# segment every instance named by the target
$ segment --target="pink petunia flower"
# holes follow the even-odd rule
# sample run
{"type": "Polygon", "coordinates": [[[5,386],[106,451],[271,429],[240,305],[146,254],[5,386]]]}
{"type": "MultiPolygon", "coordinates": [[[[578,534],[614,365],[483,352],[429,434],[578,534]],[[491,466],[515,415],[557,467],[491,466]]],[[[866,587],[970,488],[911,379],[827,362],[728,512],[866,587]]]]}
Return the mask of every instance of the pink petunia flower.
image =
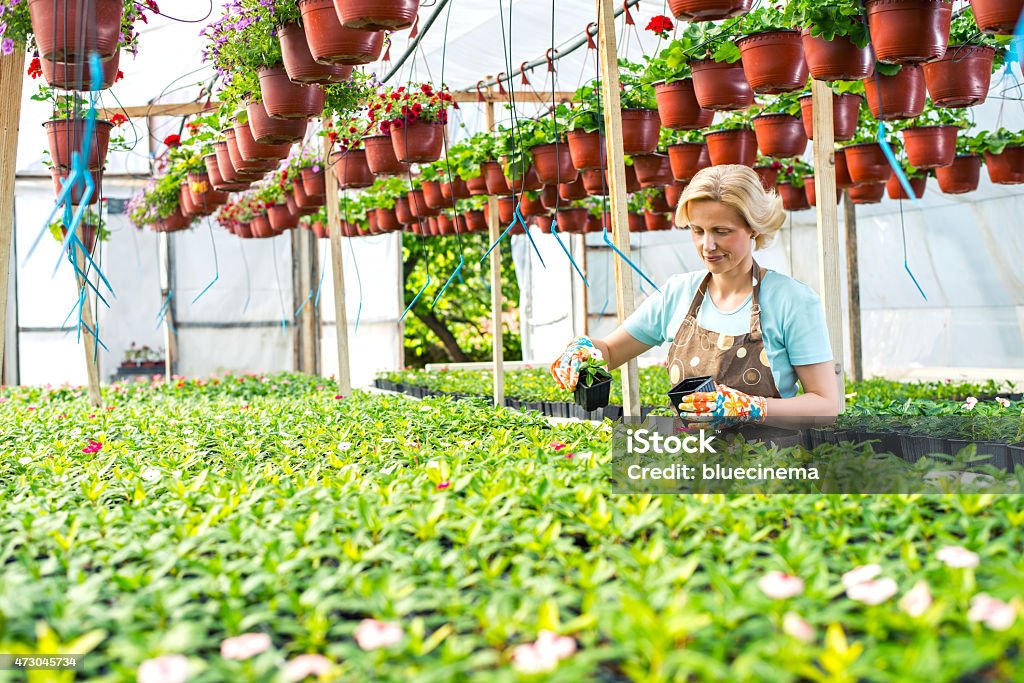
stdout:
{"type": "Polygon", "coordinates": [[[553,442],[549,444],[550,448],[557,452],[563,450],[568,446],[564,443],[558,442],[553,442]]]}
{"type": "Polygon", "coordinates": [[[793,612],[787,612],[783,618],[783,631],[788,635],[805,642],[812,642],[814,639],[814,629],[812,625],[797,614],[793,612]]]}
{"type": "Polygon", "coordinates": [[[331,661],[324,656],[319,654],[303,654],[295,657],[287,662],[283,670],[284,677],[288,680],[294,682],[300,681],[310,676],[320,676],[328,672],[332,665],[331,661]]]}
{"type": "Polygon", "coordinates": [[[933,600],[928,585],[926,581],[921,580],[916,583],[910,591],[909,591],[899,600],[898,605],[900,609],[910,616],[916,618],[922,616],[932,604],[933,600]]]}
{"type": "Polygon", "coordinates": [[[439,490],[444,490],[450,487],[451,482],[447,480],[441,482],[437,484],[436,489],[439,490]]]}
{"type": "Polygon", "coordinates": [[[1012,402],[1002,397],[995,397],[995,401],[1000,404],[1004,408],[1008,408],[1012,402]]]}
{"type": "Polygon", "coordinates": [[[366,651],[393,646],[402,640],[404,634],[401,626],[395,623],[379,621],[375,619],[364,619],[355,630],[354,636],[360,648],[366,651]]]}
{"type": "Polygon", "coordinates": [[[553,670],[560,661],[573,655],[577,649],[576,641],[572,637],[560,636],[549,630],[543,630],[539,633],[536,641],[516,646],[513,652],[513,666],[518,672],[528,674],[541,673],[553,670]]]}
{"type": "Polygon", "coordinates": [[[82,449],[82,453],[91,454],[99,452],[103,447],[103,443],[93,440],[89,440],[87,446],[82,449]]]}
{"type": "Polygon", "coordinates": [[[334,396],[335,401],[336,400],[341,400],[345,397],[341,394],[338,394],[334,396]]]}
{"type": "Polygon", "coordinates": [[[978,403],[978,399],[970,395],[966,400],[966,401],[962,406],[962,408],[969,411],[973,410],[978,403]]]}
{"type": "Polygon", "coordinates": [[[223,641],[220,648],[221,656],[227,659],[245,660],[255,656],[269,649],[272,644],[269,635],[262,633],[248,633],[228,638],[223,641]]]}
{"type": "Polygon", "coordinates": [[[967,617],[969,621],[983,623],[992,630],[1001,631],[1009,629],[1016,620],[1016,610],[1014,606],[980,592],[972,598],[967,617]]]}
{"type": "Polygon", "coordinates": [[[936,554],[937,558],[951,568],[973,568],[979,566],[979,556],[975,553],[959,546],[943,546],[936,554]]]}
{"type": "Polygon", "coordinates": [[[870,605],[878,605],[894,596],[898,591],[898,586],[892,578],[883,577],[878,579],[869,580],[848,587],[846,593],[849,598],[855,601],[870,605]]]}
{"type": "Polygon", "coordinates": [[[852,586],[869,581],[881,574],[882,570],[881,566],[877,564],[870,564],[857,567],[843,574],[841,578],[844,587],[849,588],[852,586]]]}
{"type": "Polygon", "coordinates": [[[185,683],[188,677],[188,659],[182,654],[172,654],[145,660],[140,664],[137,670],[137,683],[185,683]]]}
{"type": "Polygon", "coordinates": [[[758,586],[763,593],[770,598],[777,600],[781,600],[796,596],[803,592],[804,588],[804,583],[801,578],[794,576],[788,575],[780,571],[772,571],[758,579],[758,586]]]}

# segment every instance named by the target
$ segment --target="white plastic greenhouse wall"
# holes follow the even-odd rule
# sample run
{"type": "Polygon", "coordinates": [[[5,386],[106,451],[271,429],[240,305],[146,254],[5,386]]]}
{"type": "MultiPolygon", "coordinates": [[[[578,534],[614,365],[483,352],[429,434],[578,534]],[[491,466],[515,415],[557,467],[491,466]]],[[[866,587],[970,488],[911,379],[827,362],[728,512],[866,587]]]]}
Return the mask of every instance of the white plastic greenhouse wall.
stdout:
{"type": "MultiPolygon", "coordinates": [[[[932,179],[921,202],[890,202],[857,209],[864,363],[867,374],[905,375],[914,369],[941,374],[954,367],[979,376],[1020,375],[1024,367],[1024,194],[1017,187],[992,185],[983,170],[979,191],[958,197],[942,195],[932,179]],[[909,267],[927,298],[922,297],[904,266],[904,240],[909,267]]],[[[204,221],[188,232],[171,235],[174,268],[171,279],[179,373],[193,376],[225,371],[277,371],[295,368],[295,309],[310,293],[293,291],[291,236],[243,241],[204,221]],[[219,278],[197,302],[191,302],[219,273],[219,278]]],[[[68,315],[76,301],[73,273],[65,261],[56,272],[58,244],[46,235],[30,259],[25,258],[52,207],[53,192],[44,162],[46,104],[29,100],[37,83],[27,79],[23,99],[16,191],[16,310],[9,308],[17,323],[16,368],[8,367],[5,382],[83,384],[86,366],[68,315]]],[[[556,46],[577,37],[596,16],[593,0],[516,0],[502,3],[453,0],[394,79],[432,78],[460,90],[544,54],[553,37],[530,27],[549,24],[553,7],[556,46]]],[[[101,378],[109,381],[131,343],[163,348],[160,236],[132,229],[123,214],[110,213],[108,223],[113,235],[101,251],[101,265],[116,294],[101,314],[101,378]]],[[[376,371],[401,364],[400,237],[391,235],[344,241],[347,305],[354,385],[367,385],[376,371]]],[[[525,236],[511,240],[522,291],[521,316],[526,358],[549,362],[583,326],[583,287],[554,238],[533,229],[543,266],[525,236]]],[[[104,95],[103,106],[129,105],[194,101],[213,71],[201,64],[200,23],[180,23],[159,17],[143,33],[139,58],[121,60],[125,79],[104,95]]],[[[774,246],[756,255],[761,265],[790,274],[819,290],[815,211],[794,213],[774,246]]],[[[700,267],[688,231],[632,235],[633,258],[654,282],[700,267]]],[[[615,326],[614,264],[599,235],[587,235],[589,333],[600,337],[615,326]]],[[[988,103],[973,110],[978,127],[1024,129],[1024,78],[1017,67],[996,77],[988,103]]],[[[112,154],[103,188],[107,197],[128,199],[150,173],[145,120],[133,122],[141,140],[132,152],[112,154]]],[[[556,75],[541,66],[529,72],[529,87],[513,78],[516,89],[571,90],[595,76],[595,53],[581,48],[558,62],[556,75]]],[[[632,9],[636,26],[617,20],[621,56],[636,60],[657,50],[659,40],[641,29],[663,3],[651,1],[632,9]]],[[[319,242],[319,262],[326,271],[320,299],[324,325],[320,353],[322,374],[337,372],[330,265],[325,241],[319,242]]],[[[453,137],[483,128],[482,108],[468,103],[454,116],[453,137]]],[[[163,7],[179,18],[201,19],[210,7],[205,0],[180,0],[163,7]]],[[[158,141],[181,127],[181,119],[160,118],[152,136],[158,141]]],[[[409,32],[403,32],[390,49],[396,59],[406,50],[409,32]]],[[[638,305],[651,287],[634,277],[638,305]]],[[[655,348],[643,360],[661,361],[666,352],[655,348]]],[[[536,105],[520,106],[520,115],[533,115],[536,105]]],[[[846,302],[846,272],[837,273],[846,302]]],[[[572,237],[575,258],[580,259],[579,238],[572,237]]]]}

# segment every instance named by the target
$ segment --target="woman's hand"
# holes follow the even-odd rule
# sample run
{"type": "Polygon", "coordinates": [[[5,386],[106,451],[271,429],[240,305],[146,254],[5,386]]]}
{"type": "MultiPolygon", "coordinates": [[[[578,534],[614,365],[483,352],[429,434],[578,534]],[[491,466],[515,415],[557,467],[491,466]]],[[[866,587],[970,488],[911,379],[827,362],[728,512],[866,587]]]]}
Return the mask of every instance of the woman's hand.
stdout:
{"type": "Polygon", "coordinates": [[[676,407],[681,418],[692,423],[713,423],[716,428],[726,427],[741,423],[763,423],[767,415],[767,397],[749,395],[724,385],[718,385],[717,390],[713,392],[695,392],[684,397],[676,407]]]}
{"type": "Polygon", "coordinates": [[[576,338],[569,344],[561,357],[550,366],[551,372],[560,388],[572,391],[576,388],[579,376],[579,369],[583,362],[594,356],[601,356],[590,337],[581,336],[576,338]]]}

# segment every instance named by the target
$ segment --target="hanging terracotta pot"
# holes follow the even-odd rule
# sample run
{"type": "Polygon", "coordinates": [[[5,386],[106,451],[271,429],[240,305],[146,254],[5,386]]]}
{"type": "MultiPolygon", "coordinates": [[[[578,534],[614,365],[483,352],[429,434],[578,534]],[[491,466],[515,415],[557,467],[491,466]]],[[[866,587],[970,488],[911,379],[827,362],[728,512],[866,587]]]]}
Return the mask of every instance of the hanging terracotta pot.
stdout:
{"type": "Polygon", "coordinates": [[[770,191],[776,188],[779,170],[770,166],[755,166],[754,170],[758,175],[765,190],[770,191]]]}
{"type": "Polygon", "coordinates": [[[232,224],[234,234],[243,239],[251,239],[253,236],[249,222],[237,222],[237,221],[232,224]]]}
{"type": "Polygon", "coordinates": [[[837,189],[844,189],[852,186],[854,183],[850,176],[848,166],[846,160],[845,148],[834,151],[834,160],[837,189]]]}
{"type": "Polygon", "coordinates": [[[859,183],[855,185],[847,190],[849,196],[852,203],[856,205],[863,204],[872,204],[880,202],[885,192],[886,182],[875,182],[873,183],[859,183]]]}
{"type": "Polygon", "coordinates": [[[395,153],[395,149],[390,136],[386,135],[375,135],[362,138],[370,170],[377,176],[383,176],[406,175],[409,170],[409,165],[399,161],[395,153]]]}
{"type": "Polygon", "coordinates": [[[557,185],[544,185],[540,192],[540,200],[543,207],[548,210],[554,210],[560,207],[561,203],[557,185]]]}
{"type": "Polygon", "coordinates": [[[422,190],[415,190],[407,193],[407,197],[409,202],[409,208],[413,216],[420,219],[436,216],[440,210],[430,208],[425,201],[422,190]]]}
{"type": "Polygon", "coordinates": [[[384,41],[384,33],[380,31],[368,31],[352,28],[342,28],[332,0],[299,0],[299,5],[310,51],[315,61],[325,64],[335,64],[356,66],[373,62],[380,58],[384,41]]]}
{"type": "MultiPolygon", "coordinates": [[[[804,191],[810,206],[816,206],[816,193],[814,177],[813,175],[808,175],[803,177],[804,185],[804,191]]],[[[842,194],[840,189],[837,185],[836,198],[836,204],[839,204],[842,194]]]]}
{"type": "Polygon", "coordinates": [[[317,239],[328,239],[330,238],[328,227],[323,221],[313,221],[310,226],[311,231],[313,232],[317,239]]]}
{"type": "Polygon", "coordinates": [[[183,215],[187,218],[192,219],[199,217],[199,212],[193,201],[187,185],[183,183],[179,188],[178,194],[180,207],[183,215]]]}
{"type": "Polygon", "coordinates": [[[189,228],[192,223],[192,219],[186,217],[179,206],[168,216],[159,220],[159,227],[161,232],[177,232],[189,228]]]}
{"type": "Polygon", "coordinates": [[[567,201],[572,201],[584,199],[588,196],[582,178],[578,177],[576,181],[559,185],[559,195],[562,200],[567,201]]]}
{"type": "Polygon", "coordinates": [[[769,157],[785,158],[802,156],[806,150],[808,140],[801,119],[785,113],[772,113],[754,117],[752,123],[758,147],[763,155],[769,157]]]}
{"type": "Polygon", "coordinates": [[[369,187],[375,183],[375,177],[371,170],[367,161],[367,152],[363,149],[351,149],[345,152],[334,152],[330,158],[335,175],[342,189],[357,189],[369,187]]]}
{"type": "Polygon", "coordinates": [[[715,21],[741,15],[749,11],[753,4],[753,0],[669,0],[669,7],[672,13],[678,20],[692,22],[715,21]]]}
{"type": "Polygon", "coordinates": [[[290,23],[278,29],[278,37],[281,47],[283,63],[289,79],[296,83],[315,84],[323,85],[344,82],[350,78],[353,70],[352,66],[329,64],[321,64],[315,61],[308,44],[304,28],[298,23],[290,23]]]}
{"type": "Polygon", "coordinates": [[[871,42],[878,61],[902,64],[912,64],[933,61],[941,58],[945,52],[950,30],[952,3],[947,0],[866,0],[865,4],[871,42]]]}
{"type": "Polygon", "coordinates": [[[694,90],[698,102],[703,109],[723,111],[746,109],[754,102],[754,93],[746,80],[742,60],[731,64],[712,60],[696,60],[690,63],[693,76],[694,90]]]}
{"type": "Polygon", "coordinates": [[[440,182],[440,188],[441,194],[446,203],[450,203],[453,199],[455,200],[468,199],[471,195],[466,182],[456,175],[451,175],[451,182],[440,182]]]}
{"type": "Polygon", "coordinates": [[[402,230],[402,224],[398,219],[395,209],[380,208],[373,209],[379,229],[385,232],[393,232],[402,230]]]}
{"type": "Polygon", "coordinates": [[[232,165],[237,172],[257,174],[256,173],[262,174],[276,169],[280,163],[280,159],[272,159],[267,161],[257,160],[248,160],[243,157],[237,143],[237,136],[236,131],[232,128],[228,128],[223,131],[232,165]]]}
{"type": "Polygon", "coordinates": [[[213,186],[208,173],[191,173],[187,175],[188,187],[193,202],[205,215],[209,215],[217,208],[226,204],[229,199],[229,193],[217,190],[213,186]]]}
{"type": "Polygon", "coordinates": [[[287,120],[269,117],[263,102],[250,102],[247,106],[248,123],[253,138],[257,143],[267,145],[275,145],[290,144],[299,141],[304,137],[309,120],[305,118],[287,120]]]}
{"type": "MultiPolygon", "coordinates": [[[[40,58],[40,63],[44,79],[53,88],[68,90],[85,91],[92,91],[92,77],[91,68],[88,61],[71,61],[67,62],[40,58]]],[[[102,62],[102,81],[99,89],[108,89],[113,85],[119,72],[120,52],[116,51],[112,58],[102,62]]]]}
{"type": "MultiPolygon", "coordinates": [[[[833,93],[833,115],[834,141],[843,141],[851,139],[855,134],[859,116],[859,109],[863,100],[860,95],[851,93],[837,94],[833,93]]],[[[813,139],[813,95],[807,95],[797,98],[801,106],[801,117],[805,133],[809,139],[813,139]]]]}
{"type": "MultiPolygon", "coordinates": [[[[83,247],[90,255],[94,254],[97,242],[98,232],[98,225],[86,223],[84,220],[79,224],[80,232],[79,237],[83,247]]],[[[61,233],[66,240],[68,233],[67,228],[61,224],[61,233]]]]}
{"type": "MultiPolygon", "coordinates": [[[[498,217],[499,223],[503,226],[508,226],[515,219],[515,199],[512,197],[501,197],[497,199],[498,211],[498,217]]],[[[485,218],[489,223],[490,219],[490,204],[484,207],[485,218]]],[[[517,234],[514,229],[511,234],[517,234]]]]}
{"type": "Polygon", "coordinates": [[[681,196],[686,187],[686,183],[677,181],[665,187],[665,194],[666,200],[672,210],[677,208],[681,196]]]}
{"type": "Polygon", "coordinates": [[[982,157],[978,155],[958,155],[950,166],[937,168],[935,172],[940,190],[945,194],[962,194],[976,191],[980,181],[980,172],[982,157]]]}
{"type": "Polygon", "coordinates": [[[410,225],[418,222],[418,219],[413,215],[409,201],[407,196],[401,196],[396,198],[394,208],[397,220],[404,225],[410,225]]]}
{"type": "Polygon", "coordinates": [[[539,197],[535,198],[531,198],[524,193],[521,197],[519,206],[520,212],[524,217],[540,215],[546,213],[546,210],[542,204],[539,197]]]}
{"type": "Polygon", "coordinates": [[[999,154],[993,154],[985,151],[985,162],[991,182],[998,184],[1019,184],[1024,183],[1024,146],[1008,146],[999,154]]]}
{"type": "Polygon", "coordinates": [[[470,210],[463,214],[466,221],[467,231],[472,233],[479,232],[487,232],[489,228],[485,214],[482,210],[470,210]]]}
{"type": "Polygon", "coordinates": [[[667,213],[671,212],[673,207],[670,206],[666,198],[664,190],[648,195],[648,208],[655,213],[667,213]]]}
{"type": "Polygon", "coordinates": [[[569,148],[568,143],[563,143],[538,145],[531,149],[533,164],[540,182],[545,185],[556,185],[562,182],[573,182],[579,174],[573,163],[569,148]]]}
{"type": "MultiPolygon", "coordinates": [[[[78,118],[72,119],[59,119],[48,121],[42,124],[47,134],[51,162],[57,168],[71,168],[73,153],[81,151],[85,138],[86,120],[78,118]]],[[[99,169],[103,167],[107,156],[110,135],[113,125],[108,121],[96,120],[87,162],[87,169],[99,169]]]]}
{"type": "Polygon", "coordinates": [[[367,211],[367,224],[369,233],[373,235],[381,233],[377,224],[376,214],[375,211],[367,211]]]}
{"type": "Polygon", "coordinates": [[[923,112],[926,96],[926,91],[922,67],[915,65],[905,65],[893,76],[877,74],[864,81],[867,101],[872,115],[879,120],[894,120],[915,118],[923,112]]]}
{"type": "Polygon", "coordinates": [[[269,222],[268,215],[264,214],[253,215],[250,224],[250,228],[254,238],[261,239],[275,237],[275,232],[269,222]]]}
{"type": "Polygon", "coordinates": [[[657,101],[658,111],[662,127],[674,130],[692,130],[704,128],[712,124],[714,115],[714,111],[702,108],[696,97],[692,78],[688,78],[670,83],[661,83],[654,86],[657,101]]]}
{"type": "Polygon", "coordinates": [[[429,181],[425,180],[421,183],[425,201],[430,208],[440,209],[450,207],[450,201],[446,201],[441,191],[441,183],[438,181],[429,181]]]}
{"type": "Polygon", "coordinates": [[[711,166],[707,143],[684,142],[671,145],[667,149],[673,175],[676,181],[687,183],[702,169],[711,166]]]}
{"type": "Polygon", "coordinates": [[[804,188],[795,186],[787,182],[783,182],[777,184],[777,191],[782,200],[783,208],[788,211],[799,211],[811,209],[804,188]]]}
{"type": "Polygon", "coordinates": [[[263,102],[267,113],[271,118],[286,119],[305,119],[322,115],[325,103],[325,92],[319,85],[293,83],[282,65],[257,68],[263,102]]]}
{"type": "MultiPolygon", "coordinates": [[[[905,191],[897,175],[893,174],[886,183],[886,193],[890,199],[908,199],[905,191]]],[[[919,199],[923,196],[927,185],[927,176],[915,176],[908,179],[915,197],[919,199]]]]}
{"type": "Polygon", "coordinates": [[[804,57],[803,46],[800,33],[794,30],[780,30],[758,33],[740,38],[736,43],[742,53],[741,61],[746,80],[752,90],[759,94],[779,94],[803,89],[806,85],[808,76],[808,67],[804,57]]]}
{"type": "Polygon", "coordinates": [[[287,229],[292,229],[298,227],[298,215],[292,213],[287,204],[277,204],[268,208],[267,213],[268,218],[271,228],[277,232],[281,232],[287,229]]]}
{"type": "MultiPolygon", "coordinates": [[[[627,226],[628,232],[646,232],[646,227],[644,217],[640,214],[629,212],[627,215],[627,226]]],[[[599,231],[606,227],[611,234],[613,231],[613,223],[610,212],[604,212],[602,217],[597,222],[599,231]]]]}
{"type": "Polygon", "coordinates": [[[226,142],[218,142],[214,144],[215,155],[217,160],[219,172],[224,182],[230,184],[234,184],[244,182],[242,178],[237,174],[230,157],[228,146],[226,142]]]}
{"type": "Polygon", "coordinates": [[[633,157],[633,167],[635,171],[637,180],[641,188],[662,187],[674,180],[668,154],[652,154],[633,157]]]}
{"type": "MultiPolygon", "coordinates": [[[[240,182],[230,183],[223,178],[220,169],[220,165],[216,153],[203,157],[211,183],[216,190],[224,192],[230,192],[243,191],[249,187],[249,184],[240,182]]],[[[222,143],[224,150],[224,156],[228,155],[226,143],[222,143]]]]}
{"type": "MultiPolygon", "coordinates": [[[[102,194],[102,170],[97,169],[88,171],[93,183],[93,191],[87,203],[91,206],[96,204],[100,201],[102,194]]],[[[70,174],[70,169],[63,169],[51,168],[51,175],[55,196],[59,196],[65,182],[70,174]]],[[[68,197],[70,203],[76,205],[81,204],[86,192],[86,186],[83,181],[79,181],[72,188],[68,197]]]]}
{"type": "Polygon", "coordinates": [[[482,173],[486,183],[487,190],[487,194],[497,196],[512,195],[512,189],[510,181],[504,173],[503,167],[499,162],[493,161],[487,161],[482,166],[482,173]]]}
{"type": "Polygon", "coordinates": [[[673,227],[668,215],[664,213],[660,213],[649,211],[645,211],[643,215],[644,219],[645,227],[647,231],[660,231],[669,230],[673,227]]]}
{"type": "Polygon", "coordinates": [[[588,195],[593,196],[606,196],[608,193],[608,187],[605,172],[599,168],[585,170],[580,172],[580,176],[588,195]]]}
{"type": "Polygon", "coordinates": [[[309,196],[323,200],[326,194],[325,174],[323,169],[318,167],[306,167],[301,170],[300,175],[304,191],[309,196]]]}
{"type": "Polygon", "coordinates": [[[538,215],[532,217],[533,224],[537,226],[543,234],[551,234],[551,228],[553,221],[553,217],[546,215],[538,215]]]}
{"type": "Polygon", "coordinates": [[[579,171],[607,166],[606,148],[605,139],[597,132],[586,132],[582,130],[574,130],[566,133],[573,165],[579,171]]]}
{"type": "MultiPolygon", "coordinates": [[[[109,59],[118,52],[124,5],[123,0],[27,0],[33,35],[40,58],[58,61],[77,61],[86,62],[91,53],[98,53],[102,61],[109,59]]],[[[18,3],[6,3],[10,6],[18,3]]]]}
{"type": "Polygon", "coordinates": [[[442,154],[444,142],[444,125],[439,122],[418,120],[410,124],[405,124],[400,127],[392,126],[390,135],[396,157],[400,162],[411,163],[430,163],[438,160],[442,154]]]}
{"type": "Polygon", "coordinates": [[[396,31],[409,28],[416,22],[419,0],[334,0],[334,4],[342,26],[359,29],[377,31],[396,31]]]}
{"type": "Polygon", "coordinates": [[[625,109],[621,111],[624,154],[629,156],[655,153],[658,144],[660,131],[660,118],[656,109],[625,109]]]}
{"type": "Polygon", "coordinates": [[[876,143],[862,143],[844,147],[845,159],[850,176],[855,184],[864,184],[883,183],[887,181],[892,172],[892,168],[880,145],[876,143]]]}
{"type": "Polygon", "coordinates": [[[488,194],[485,174],[481,170],[481,175],[471,178],[466,181],[467,187],[471,196],[483,196],[488,194]]]}
{"type": "Polygon", "coordinates": [[[586,209],[577,207],[566,207],[558,210],[555,214],[555,219],[557,223],[557,231],[562,232],[580,234],[584,232],[588,218],[588,214],[586,209]]]}
{"type": "Polygon", "coordinates": [[[749,129],[713,131],[705,135],[711,165],[740,164],[753,167],[756,162],[758,148],[757,139],[753,131],[749,129]]]}
{"type": "MultiPolygon", "coordinates": [[[[642,189],[640,185],[634,165],[626,165],[624,168],[625,172],[626,188],[626,194],[632,194],[638,192],[642,189]]],[[[608,183],[610,187],[610,178],[608,183]]],[[[610,173],[610,170],[605,172],[610,173]]]]}
{"type": "Polygon", "coordinates": [[[450,218],[444,213],[440,213],[436,218],[439,235],[447,235],[454,234],[454,227],[450,218]]]}
{"type": "Polygon", "coordinates": [[[286,143],[274,145],[266,145],[257,143],[247,122],[242,122],[236,118],[233,123],[234,136],[238,151],[243,159],[260,162],[267,161],[279,161],[287,157],[291,147],[291,143],[286,143]]]}
{"type": "Polygon", "coordinates": [[[942,125],[938,126],[917,126],[903,129],[903,137],[908,164],[921,169],[930,169],[952,164],[955,156],[956,139],[959,127],[951,125],[942,125]]]}
{"type": "Polygon", "coordinates": [[[928,93],[936,106],[943,107],[968,107],[984,103],[989,90],[995,51],[992,47],[980,45],[950,45],[942,59],[923,65],[924,78],[928,93]]]}
{"type": "Polygon", "coordinates": [[[293,184],[293,199],[300,212],[305,215],[310,215],[317,212],[324,205],[324,201],[322,197],[310,196],[305,192],[304,185],[299,178],[293,184]]]}
{"type": "Polygon", "coordinates": [[[1002,35],[1012,35],[1019,19],[1024,10],[1024,0],[969,0],[978,27],[983,33],[1002,35]]]}
{"type": "MultiPolygon", "coordinates": [[[[527,191],[539,191],[543,186],[536,171],[535,167],[531,165],[527,169],[525,174],[515,178],[509,177],[505,177],[509,186],[514,192],[519,193],[527,191]]],[[[503,157],[501,167],[503,168],[508,159],[503,157]]],[[[522,170],[513,166],[510,170],[517,172],[522,170]]]]}
{"type": "Polygon", "coordinates": [[[871,74],[875,62],[869,47],[859,48],[846,36],[835,36],[830,40],[812,36],[806,27],[800,34],[810,75],[817,80],[828,81],[850,81],[867,79],[871,74]]]}
{"type": "Polygon", "coordinates": [[[584,231],[586,233],[601,233],[604,229],[604,224],[601,217],[592,215],[589,215],[587,219],[584,231]]]}

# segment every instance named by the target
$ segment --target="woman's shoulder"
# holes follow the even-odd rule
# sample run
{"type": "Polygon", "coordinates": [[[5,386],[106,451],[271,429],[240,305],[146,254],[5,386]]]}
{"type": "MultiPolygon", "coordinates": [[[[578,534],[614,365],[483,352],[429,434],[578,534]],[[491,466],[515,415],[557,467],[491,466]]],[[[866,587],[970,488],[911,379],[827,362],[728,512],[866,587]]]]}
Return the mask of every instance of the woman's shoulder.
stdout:
{"type": "Polygon", "coordinates": [[[774,302],[784,305],[791,304],[800,305],[817,304],[821,301],[816,291],[808,285],[792,277],[776,271],[768,270],[762,284],[762,304],[774,302]]]}
{"type": "Polygon", "coordinates": [[[664,297],[693,299],[692,298],[707,271],[689,271],[691,272],[678,273],[669,277],[661,288],[664,297]]]}

